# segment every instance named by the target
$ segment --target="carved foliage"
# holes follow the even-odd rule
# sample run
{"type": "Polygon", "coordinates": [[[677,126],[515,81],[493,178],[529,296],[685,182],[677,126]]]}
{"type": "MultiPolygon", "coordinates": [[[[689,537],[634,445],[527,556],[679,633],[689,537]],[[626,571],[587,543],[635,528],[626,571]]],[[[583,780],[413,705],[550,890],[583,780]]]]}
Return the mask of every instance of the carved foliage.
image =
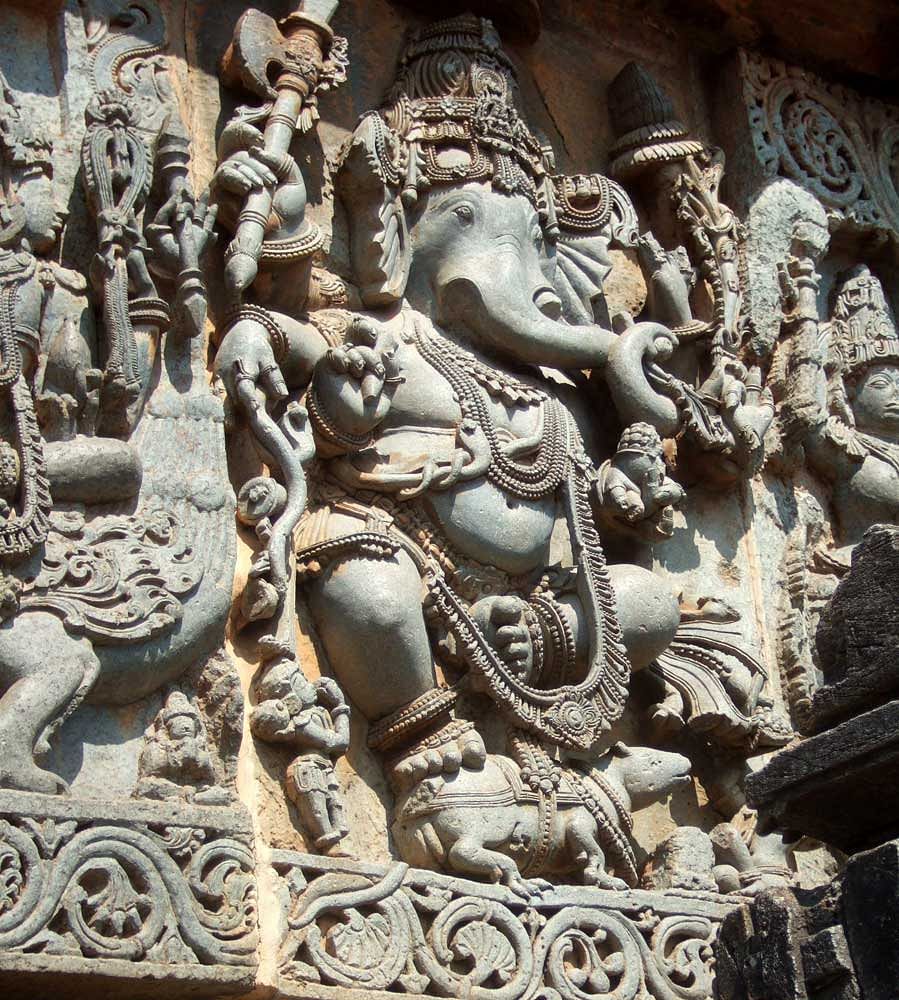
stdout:
{"type": "Polygon", "coordinates": [[[899,193],[896,186],[895,157],[899,142],[899,112],[882,103],[865,99],[850,90],[828,84],[809,73],[745,51],[741,55],[744,96],[758,158],[771,176],[787,176],[813,193],[829,209],[856,223],[895,230],[899,227],[899,193]]]}
{"type": "Polygon", "coordinates": [[[41,798],[6,795],[3,801],[4,818],[0,819],[0,949],[153,962],[199,962],[203,964],[252,965],[255,946],[256,900],[252,853],[243,834],[233,834],[219,825],[228,814],[220,809],[197,827],[149,823],[150,814],[112,816],[99,819],[50,804],[47,812],[40,811],[41,798]]]}
{"type": "Polygon", "coordinates": [[[179,538],[179,518],[161,509],[141,516],[100,518],[86,525],[79,514],[56,518],[57,529],[50,534],[39,574],[27,588],[21,607],[57,613],[72,633],[87,636],[99,644],[119,644],[145,639],[171,630],[182,617],[182,605],[179,597],[195,589],[203,575],[203,564],[195,558],[189,543],[179,538]]]}
{"type": "Polygon", "coordinates": [[[731,907],[700,893],[682,893],[678,913],[665,906],[664,897],[647,895],[622,907],[578,889],[576,897],[527,905],[499,887],[483,887],[396,865],[384,871],[347,863],[326,862],[290,852],[276,852],[274,864],[289,893],[288,928],[281,946],[281,974],[289,980],[438,996],[469,996],[485,1000],[515,1000],[539,996],[583,1000],[586,996],[619,1000],[697,998],[712,994],[713,944],[719,922],[731,907]],[[652,908],[653,902],[662,903],[661,913],[652,908]]]}

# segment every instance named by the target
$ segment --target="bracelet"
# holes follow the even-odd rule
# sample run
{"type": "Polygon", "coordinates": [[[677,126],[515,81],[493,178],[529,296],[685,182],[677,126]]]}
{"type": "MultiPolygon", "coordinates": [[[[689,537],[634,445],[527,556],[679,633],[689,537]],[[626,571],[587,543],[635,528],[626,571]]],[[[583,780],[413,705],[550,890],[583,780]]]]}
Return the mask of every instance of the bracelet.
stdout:
{"type": "Polygon", "coordinates": [[[245,304],[230,312],[226,317],[223,334],[228,332],[234,325],[243,320],[252,320],[264,327],[268,335],[276,361],[280,364],[287,356],[289,349],[289,344],[287,334],[266,309],[252,304],[245,304]]]}
{"type": "Polygon", "coordinates": [[[445,688],[435,687],[384,718],[372,724],[369,729],[368,746],[372,749],[384,752],[401,744],[411,735],[442,714],[446,713],[449,721],[449,713],[457,701],[459,694],[455,688],[445,688]]]}
{"type": "Polygon", "coordinates": [[[295,260],[310,256],[324,244],[324,232],[315,224],[309,221],[307,227],[299,236],[288,239],[263,241],[260,256],[263,261],[286,261],[295,260]]]}
{"type": "Polygon", "coordinates": [[[306,395],[306,408],[315,431],[327,442],[343,449],[351,451],[359,451],[369,446],[373,440],[373,434],[355,435],[342,431],[335,427],[322,410],[314,385],[311,385],[306,395]]]}
{"type": "Polygon", "coordinates": [[[671,333],[675,334],[678,338],[684,339],[698,336],[708,331],[711,327],[707,322],[696,319],[692,319],[684,323],[671,328],[671,333]]]}

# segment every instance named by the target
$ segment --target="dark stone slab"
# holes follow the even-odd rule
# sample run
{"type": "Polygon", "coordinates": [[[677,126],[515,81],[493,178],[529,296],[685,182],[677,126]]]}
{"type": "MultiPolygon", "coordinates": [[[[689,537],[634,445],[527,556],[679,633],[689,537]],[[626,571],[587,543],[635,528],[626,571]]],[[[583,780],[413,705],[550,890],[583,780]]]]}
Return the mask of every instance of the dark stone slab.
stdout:
{"type": "Polygon", "coordinates": [[[899,762],[899,701],[892,701],[780,752],[761,770],[747,778],[746,791],[749,802],[785,828],[803,832],[850,852],[870,847],[891,838],[899,829],[899,784],[896,779],[899,762]]]}
{"type": "Polygon", "coordinates": [[[763,891],[744,910],[729,914],[722,925],[716,952],[718,973],[717,994],[722,1000],[859,1000],[860,995],[851,953],[843,925],[839,882],[813,890],[783,888],[763,891]]]}
{"type": "Polygon", "coordinates": [[[811,731],[818,732],[849,716],[882,703],[899,694],[899,539],[899,526],[876,525],[869,529],[853,553],[851,572],[840,584],[822,615],[816,636],[820,665],[824,675],[824,685],[814,694],[809,721],[811,731]]]}
{"type": "Polygon", "coordinates": [[[853,958],[858,982],[865,1000],[894,1000],[899,994],[899,888],[899,841],[892,841],[872,850],[855,855],[848,863],[842,876],[842,900],[845,928],[853,958]]]}

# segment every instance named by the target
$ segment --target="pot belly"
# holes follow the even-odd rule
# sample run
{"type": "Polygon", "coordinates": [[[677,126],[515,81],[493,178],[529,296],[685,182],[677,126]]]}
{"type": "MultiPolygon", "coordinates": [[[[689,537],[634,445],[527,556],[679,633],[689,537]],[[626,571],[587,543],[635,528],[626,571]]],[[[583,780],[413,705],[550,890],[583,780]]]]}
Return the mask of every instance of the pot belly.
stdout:
{"type": "Polygon", "coordinates": [[[462,553],[482,563],[494,566],[511,574],[519,575],[547,565],[549,546],[556,518],[556,505],[552,495],[535,501],[508,497],[490,482],[480,480],[461,485],[445,493],[433,493],[428,496],[432,517],[442,528],[449,542],[462,553]]]}

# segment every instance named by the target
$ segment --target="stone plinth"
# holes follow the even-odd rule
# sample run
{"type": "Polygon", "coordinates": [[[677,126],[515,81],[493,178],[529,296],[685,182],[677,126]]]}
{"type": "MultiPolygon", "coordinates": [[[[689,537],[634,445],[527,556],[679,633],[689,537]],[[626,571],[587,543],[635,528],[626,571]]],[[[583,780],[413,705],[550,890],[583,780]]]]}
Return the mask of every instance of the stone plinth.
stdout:
{"type": "Polygon", "coordinates": [[[387,867],[276,850],[272,854],[282,912],[278,980],[278,997],[393,997],[399,991],[412,996],[490,996],[525,997],[548,994],[579,997],[578,984],[588,979],[606,995],[667,997],[712,995],[715,945],[722,920],[748,903],[744,897],[688,890],[661,892],[603,890],[591,887],[562,886],[525,899],[506,888],[419,870],[399,862],[387,867]]]}
{"type": "Polygon", "coordinates": [[[130,1000],[161,996],[217,997],[245,993],[254,985],[256,962],[256,892],[250,822],[243,810],[141,801],[78,801],[42,795],[0,791],[0,987],[6,997],[126,997],[130,1000]]]}

